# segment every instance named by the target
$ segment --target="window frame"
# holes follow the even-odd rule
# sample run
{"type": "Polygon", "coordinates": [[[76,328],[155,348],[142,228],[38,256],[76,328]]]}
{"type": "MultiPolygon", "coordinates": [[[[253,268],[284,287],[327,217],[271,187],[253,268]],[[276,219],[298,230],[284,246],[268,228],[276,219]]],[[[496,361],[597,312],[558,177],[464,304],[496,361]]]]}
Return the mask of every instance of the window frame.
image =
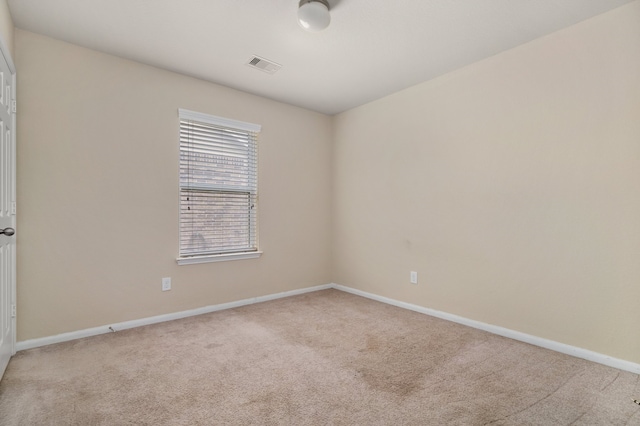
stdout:
{"type": "MultiPolygon", "coordinates": [[[[177,261],[178,265],[182,265],[237,260],[259,258],[263,252],[259,250],[258,231],[258,162],[257,157],[258,151],[257,138],[262,126],[259,125],[198,112],[188,110],[180,108],[178,112],[179,121],[178,126],[179,134],[178,138],[179,146],[179,171],[183,165],[182,149],[183,141],[180,132],[184,121],[192,121],[200,124],[209,125],[235,132],[243,132],[255,134],[253,141],[255,145],[251,148],[255,151],[255,162],[248,174],[255,174],[255,188],[247,193],[253,192],[254,205],[250,207],[254,212],[249,212],[249,216],[254,215],[255,219],[253,225],[249,225],[249,238],[254,244],[250,249],[241,251],[233,250],[192,255],[183,255],[183,248],[181,238],[182,213],[183,203],[182,195],[184,191],[198,191],[195,183],[185,184],[179,172],[179,193],[178,254],[177,261]]],[[[209,191],[220,194],[227,192],[240,194],[247,192],[239,189],[224,189],[216,188],[209,191]]]]}

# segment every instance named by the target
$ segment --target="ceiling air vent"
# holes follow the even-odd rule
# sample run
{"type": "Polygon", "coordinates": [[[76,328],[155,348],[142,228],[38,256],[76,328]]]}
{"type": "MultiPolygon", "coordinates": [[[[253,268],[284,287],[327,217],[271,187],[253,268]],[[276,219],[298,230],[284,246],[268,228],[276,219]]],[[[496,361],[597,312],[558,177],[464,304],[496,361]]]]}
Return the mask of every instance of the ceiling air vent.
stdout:
{"type": "Polygon", "coordinates": [[[273,74],[280,69],[282,65],[276,63],[260,57],[254,55],[247,64],[248,65],[269,74],[273,74]]]}

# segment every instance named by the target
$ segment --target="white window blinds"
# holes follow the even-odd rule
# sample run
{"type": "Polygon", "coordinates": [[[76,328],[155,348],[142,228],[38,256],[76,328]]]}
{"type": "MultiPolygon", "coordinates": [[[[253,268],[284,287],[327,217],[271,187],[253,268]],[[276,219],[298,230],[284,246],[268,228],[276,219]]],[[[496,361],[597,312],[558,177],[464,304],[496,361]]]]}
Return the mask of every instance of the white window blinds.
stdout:
{"type": "Polygon", "coordinates": [[[180,109],[180,244],[179,253],[181,258],[257,251],[257,137],[261,126],[180,109]]]}

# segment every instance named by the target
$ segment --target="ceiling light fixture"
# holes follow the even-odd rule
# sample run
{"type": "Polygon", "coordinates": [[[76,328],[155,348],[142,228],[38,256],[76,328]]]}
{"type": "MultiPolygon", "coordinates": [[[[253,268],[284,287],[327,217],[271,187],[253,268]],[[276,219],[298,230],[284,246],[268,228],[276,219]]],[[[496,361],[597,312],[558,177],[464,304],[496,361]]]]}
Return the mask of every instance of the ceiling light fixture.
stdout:
{"type": "Polygon", "coordinates": [[[300,0],[298,12],[298,22],[305,30],[316,32],[325,29],[329,24],[331,19],[329,11],[330,6],[327,0],[300,0]]]}

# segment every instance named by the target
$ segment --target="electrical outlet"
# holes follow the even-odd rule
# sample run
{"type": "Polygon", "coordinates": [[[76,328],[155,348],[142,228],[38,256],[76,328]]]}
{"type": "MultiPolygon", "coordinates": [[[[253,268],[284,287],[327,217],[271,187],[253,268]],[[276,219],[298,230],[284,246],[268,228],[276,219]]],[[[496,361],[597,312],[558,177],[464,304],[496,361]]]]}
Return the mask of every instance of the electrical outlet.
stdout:
{"type": "Polygon", "coordinates": [[[171,278],[169,277],[164,277],[166,278],[162,278],[162,291],[167,291],[171,290],[171,278]]]}
{"type": "Polygon", "coordinates": [[[418,275],[416,271],[411,271],[410,274],[410,282],[413,284],[417,284],[418,282],[418,275]]]}

